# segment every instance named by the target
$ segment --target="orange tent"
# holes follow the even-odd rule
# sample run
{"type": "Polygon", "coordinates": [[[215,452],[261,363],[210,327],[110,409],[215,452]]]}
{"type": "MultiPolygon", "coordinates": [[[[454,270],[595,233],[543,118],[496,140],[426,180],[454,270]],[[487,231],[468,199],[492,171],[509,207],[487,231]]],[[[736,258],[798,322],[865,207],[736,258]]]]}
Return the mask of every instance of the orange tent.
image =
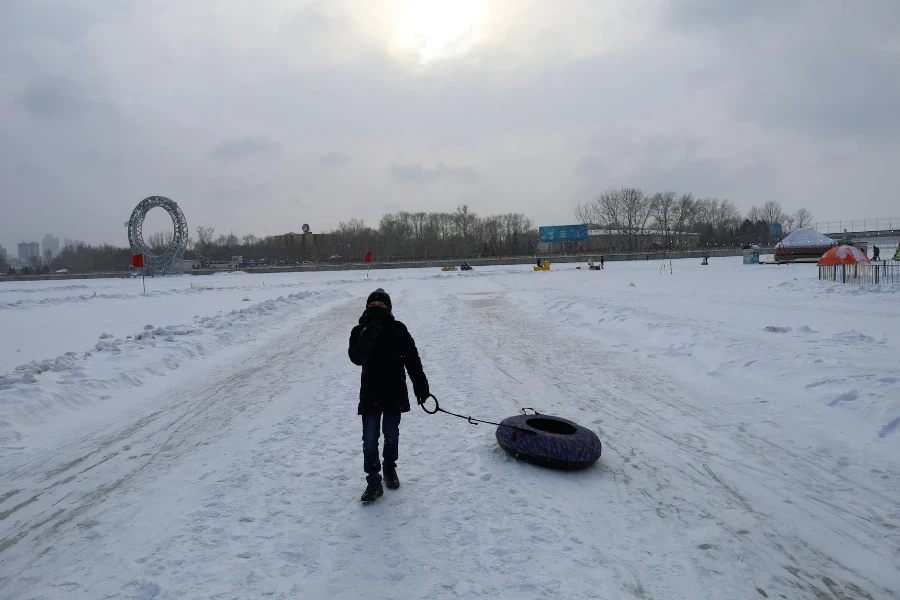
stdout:
{"type": "Polygon", "coordinates": [[[857,247],[846,245],[840,245],[832,248],[823,254],[817,264],[818,266],[829,265],[856,264],[869,262],[867,255],[857,247]]]}

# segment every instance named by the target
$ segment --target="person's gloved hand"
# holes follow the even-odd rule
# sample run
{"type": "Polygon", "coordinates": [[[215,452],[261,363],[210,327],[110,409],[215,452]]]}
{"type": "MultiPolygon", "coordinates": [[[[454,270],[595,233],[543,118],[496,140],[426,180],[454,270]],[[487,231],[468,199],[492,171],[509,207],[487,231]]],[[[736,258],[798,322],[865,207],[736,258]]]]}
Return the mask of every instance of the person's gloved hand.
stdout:
{"type": "Polygon", "coordinates": [[[384,322],[389,314],[389,309],[378,306],[370,306],[365,310],[363,317],[367,323],[373,323],[380,324],[384,322]]]}

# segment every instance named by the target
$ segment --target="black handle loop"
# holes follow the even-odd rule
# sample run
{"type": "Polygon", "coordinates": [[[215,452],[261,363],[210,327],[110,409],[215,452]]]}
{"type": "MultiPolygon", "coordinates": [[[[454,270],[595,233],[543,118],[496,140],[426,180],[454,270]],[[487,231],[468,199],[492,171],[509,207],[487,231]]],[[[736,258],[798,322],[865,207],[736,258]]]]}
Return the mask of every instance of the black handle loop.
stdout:
{"type": "Polygon", "coordinates": [[[432,393],[426,398],[426,402],[428,398],[434,399],[435,403],[435,407],[433,411],[429,411],[426,407],[424,401],[420,403],[424,411],[429,414],[435,414],[441,410],[437,399],[432,393]]]}
{"type": "MultiPolygon", "coordinates": [[[[471,416],[460,415],[440,408],[437,398],[431,393],[426,399],[430,398],[434,400],[435,404],[435,407],[433,411],[428,410],[423,402],[419,404],[425,412],[429,414],[435,414],[438,412],[442,412],[446,414],[466,420],[470,424],[475,425],[482,423],[494,425],[519,431],[532,435],[536,435],[537,432],[519,427],[477,419],[475,419],[471,416]]],[[[534,411],[534,414],[541,414],[532,408],[530,410],[534,411]]],[[[523,413],[527,409],[522,409],[523,413]]]]}

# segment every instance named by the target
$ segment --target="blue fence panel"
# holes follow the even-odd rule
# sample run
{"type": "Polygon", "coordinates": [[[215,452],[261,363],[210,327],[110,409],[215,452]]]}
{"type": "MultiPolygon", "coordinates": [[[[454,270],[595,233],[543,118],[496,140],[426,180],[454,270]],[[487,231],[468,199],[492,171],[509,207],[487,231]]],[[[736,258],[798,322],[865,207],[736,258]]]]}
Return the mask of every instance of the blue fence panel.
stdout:
{"type": "Polygon", "coordinates": [[[584,241],[588,239],[587,225],[581,224],[582,225],[551,226],[539,227],[539,242],[543,243],[552,242],[571,242],[584,241]]]}

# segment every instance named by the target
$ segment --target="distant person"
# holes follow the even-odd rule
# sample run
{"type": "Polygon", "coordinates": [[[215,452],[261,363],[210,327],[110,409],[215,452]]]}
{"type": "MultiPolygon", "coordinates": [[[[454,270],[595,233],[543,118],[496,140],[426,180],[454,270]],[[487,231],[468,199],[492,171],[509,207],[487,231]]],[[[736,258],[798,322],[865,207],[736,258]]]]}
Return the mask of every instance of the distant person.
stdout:
{"type": "Polygon", "coordinates": [[[600,265],[601,269],[604,269],[605,257],[602,255],[601,254],[600,261],[600,265]]]}
{"type": "Polygon", "coordinates": [[[379,428],[384,433],[384,480],[389,489],[397,489],[400,485],[396,469],[401,414],[410,410],[406,376],[408,372],[418,403],[423,404],[430,395],[428,381],[424,373],[415,343],[405,325],[393,317],[391,298],[381,287],[368,295],[365,311],[351,332],[348,353],[352,362],[362,367],[358,412],[362,416],[364,465],[367,487],[361,498],[362,502],[373,502],[383,494],[381,470],[382,464],[379,460],[379,428]]]}
{"type": "Polygon", "coordinates": [[[873,246],[873,259],[874,261],[878,261],[880,256],[880,250],[878,246],[873,246]]]}

